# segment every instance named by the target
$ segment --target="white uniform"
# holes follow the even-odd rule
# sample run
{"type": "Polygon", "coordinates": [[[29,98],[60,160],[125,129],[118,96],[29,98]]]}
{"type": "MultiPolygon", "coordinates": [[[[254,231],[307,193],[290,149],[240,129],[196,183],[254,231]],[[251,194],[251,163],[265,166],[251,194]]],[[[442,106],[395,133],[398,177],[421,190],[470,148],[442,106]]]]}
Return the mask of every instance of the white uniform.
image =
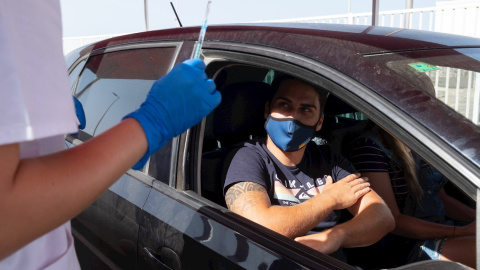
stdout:
{"type": "MultiPolygon", "coordinates": [[[[58,0],[1,0],[0,5],[0,144],[20,143],[21,158],[40,156],[64,149],[64,134],[71,133],[77,131],[73,102],[68,83],[67,72],[63,55],[61,17],[60,4],[58,0]]],[[[0,262],[0,269],[80,269],[73,244],[73,238],[71,234],[70,222],[67,223],[35,240],[0,262]]]]}

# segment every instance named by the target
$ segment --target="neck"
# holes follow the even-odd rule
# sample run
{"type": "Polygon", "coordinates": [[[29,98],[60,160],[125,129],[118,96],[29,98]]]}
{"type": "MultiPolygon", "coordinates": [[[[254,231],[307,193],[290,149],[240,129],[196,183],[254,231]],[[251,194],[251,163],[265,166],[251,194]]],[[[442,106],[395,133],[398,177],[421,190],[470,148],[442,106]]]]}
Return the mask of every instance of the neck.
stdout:
{"type": "Polygon", "coordinates": [[[266,144],[267,148],[283,165],[290,166],[294,166],[300,163],[303,157],[305,151],[305,147],[297,151],[289,152],[283,150],[277,147],[270,138],[271,137],[267,136],[266,144]]]}

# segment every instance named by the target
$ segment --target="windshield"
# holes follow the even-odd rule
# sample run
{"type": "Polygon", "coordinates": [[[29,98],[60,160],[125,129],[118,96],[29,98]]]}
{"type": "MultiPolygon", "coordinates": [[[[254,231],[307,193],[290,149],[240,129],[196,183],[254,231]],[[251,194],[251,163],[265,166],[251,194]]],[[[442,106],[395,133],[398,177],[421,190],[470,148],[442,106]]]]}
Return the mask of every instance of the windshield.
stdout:
{"type": "Polygon", "coordinates": [[[480,114],[480,48],[460,48],[458,49],[443,49],[396,53],[394,54],[376,55],[378,60],[385,59],[385,65],[402,76],[423,91],[428,93],[449,106],[475,124],[480,126],[479,118],[480,114]]]}

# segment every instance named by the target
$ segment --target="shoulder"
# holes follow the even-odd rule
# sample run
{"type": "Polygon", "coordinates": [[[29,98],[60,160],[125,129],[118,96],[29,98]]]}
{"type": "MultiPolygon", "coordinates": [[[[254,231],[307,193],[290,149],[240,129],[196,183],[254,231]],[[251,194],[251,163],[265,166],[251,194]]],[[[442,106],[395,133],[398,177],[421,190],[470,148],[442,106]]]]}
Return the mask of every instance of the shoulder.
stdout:
{"type": "Polygon", "coordinates": [[[265,151],[263,147],[264,143],[261,139],[256,139],[254,140],[248,141],[241,144],[237,146],[237,147],[234,151],[235,158],[259,158],[263,159],[268,158],[268,154],[265,151]]]}
{"type": "Polygon", "coordinates": [[[224,188],[225,193],[230,185],[240,182],[248,182],[257,183],[263,186],[267,186],[268,178],[267,176],[268,172],[268,156],[263,149],[261,141],[250,141],[238,146],[234,151],[232,160],[228,167],[225,179],[224,188]]]}
{"type": "Polygon", "coordinates": [[[379,147],[379,143],[374,140],[371,136],[361,136],[353,141],[352,145],[359,146],[370,146],[379,147]]]}
{"type": "Polygon", "coordinates": [[[351,162],[343,156],[335,151],[330,145],[316,145],[315,142],[307,145],[304,158],[301,165],[302,169],[310,176],[316,178],[320,177],[321,178],[325,175],[330,175],[335,182],[351,174],[356,172],[356,170],[351,162]]]}
{"type": "Polygon", "coordinates": [[[259,175],[267,169],[267,165],[271,163],[270,157],[269,157],[264,148],[264,143],[260,140],[253,140],[241,144],[236,147],[229,155],[231,159],[231,163],[229,165],[229,172],[236,172],[239,174],[250,174],[255,173],[259,175]]]}
{"type": "Polygon", "coordinates": [[[352,155],[359,152],[362,153],[368,153],[384,155],[386,156],[385,149],[385,148],[381,142],[377,139],[373,138],[370,136],[366,136],[358,138],[351,144],[351,146],[352,155]]]}
{"type": "Polygon", "coordinates": [[[359,172],[371,172],[376,171],[385,172],[389,170],[390,157],[386,153],[383,145],[379,141],[374,138],[367,137],[363,137],[356,140],[352,145],[350,150],[350,154],[349,158],[359,172]]]}

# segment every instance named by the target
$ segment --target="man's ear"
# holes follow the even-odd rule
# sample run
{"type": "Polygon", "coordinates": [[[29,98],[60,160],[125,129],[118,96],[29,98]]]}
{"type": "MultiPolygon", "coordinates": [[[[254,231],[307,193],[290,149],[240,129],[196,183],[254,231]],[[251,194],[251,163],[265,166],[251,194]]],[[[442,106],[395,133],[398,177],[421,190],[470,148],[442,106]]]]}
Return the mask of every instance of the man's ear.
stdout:
{"type": "Polygon", "coordinates": [[[324,113],[322,113],[321,118],[320,116],[319,122],[318,122],[316,127],[316,131],[319,131],[321,128],[323,124],[324,118],[324,113]]]}
{"type": "Polygon", "coordinates": [[[270,103],[268,100],[265,104],[264,114],[264,118],[267,119],[269,114],[270,114],[270,110],[269,105],[270,107],[270,103]]]}

